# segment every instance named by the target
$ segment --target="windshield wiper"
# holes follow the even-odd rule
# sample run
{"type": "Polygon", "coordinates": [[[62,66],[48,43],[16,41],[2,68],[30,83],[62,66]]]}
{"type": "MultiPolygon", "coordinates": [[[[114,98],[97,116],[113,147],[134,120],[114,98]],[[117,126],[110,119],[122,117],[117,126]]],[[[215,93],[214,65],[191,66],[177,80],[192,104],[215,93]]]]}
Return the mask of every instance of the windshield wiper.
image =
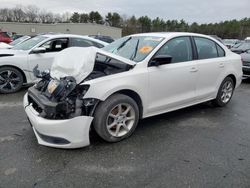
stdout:
{"type": "Polygon", "coordinates": [[[138,39],[133,53],[131,57],[130,56],[130,60],[134,60],[137,54],[139,44],[140,40],[138,39]]]}
{"type": "Polygon", "coordinates": [[[132,37],[130,37],[122,43],[118,48],[113,50],[112,53],[116,50],[117,51],[118,51],[123,47],[125,46],[128,41],[132,39],[132,37]]]}

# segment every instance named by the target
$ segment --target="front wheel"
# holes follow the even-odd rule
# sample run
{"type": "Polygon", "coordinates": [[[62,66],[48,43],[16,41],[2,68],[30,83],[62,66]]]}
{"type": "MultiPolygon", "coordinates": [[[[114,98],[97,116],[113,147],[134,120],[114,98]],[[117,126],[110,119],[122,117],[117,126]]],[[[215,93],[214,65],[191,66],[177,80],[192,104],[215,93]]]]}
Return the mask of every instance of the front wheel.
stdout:
{"type": "Polygon", "coordinates": [[[4,93],[5,94],[17,92],[22,87],[24,80],[22,73],[18,70],[14,68],[10,67],[1,67],[0,70],[0,93],[4,93]]]}
{"type": "Polygon", "coordinates": [[[122,140],[130,136],[134,131],[138,123],[139,117],[139,110],[136,102],[131,98],[125,95],[121,94],[115,94],[110,97],[105,101],[100,104],[96,110],[93,123],[95,129],[98,135],[106,141],[111,142],[117,142],[122,140]]]}
{"type": "Polygon", "coordinates": [[[229,103],[233,95],[234,90],[235,86],[235,84],[231,77],[226,77],[223,81],[220,87],[216,98],[213,102],[216,106],[222,107],[229,103]]]}

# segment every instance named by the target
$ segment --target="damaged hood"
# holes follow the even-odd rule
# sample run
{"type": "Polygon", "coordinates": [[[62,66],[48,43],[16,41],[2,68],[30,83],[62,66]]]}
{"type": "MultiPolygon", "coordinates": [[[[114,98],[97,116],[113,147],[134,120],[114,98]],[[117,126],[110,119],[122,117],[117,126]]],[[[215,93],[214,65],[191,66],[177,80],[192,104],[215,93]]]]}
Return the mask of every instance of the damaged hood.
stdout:
{"type": "Polygon", "coordinates": [[[27,52],[19,50],[9,49],[0,49],[0,57],[12,56],[16,55],[20,55],[27,54],[27,52]]]}
{"type": "Polygon", "coordinates": [[[77,83],[79,84],[81,82],[93,71],[96,57],[96,54],[99,53],[110,57],[113,58],[130,65],[135,65],[136,63],[132,61],[117,55],[110,53],[98,48],[94,47],[72,47],[64,50],[60,52],[56,55],[53,63],[51,69],[51,77],[54,78],[59,79],[67,76],[71,76],[75,78],[77,83]]]}

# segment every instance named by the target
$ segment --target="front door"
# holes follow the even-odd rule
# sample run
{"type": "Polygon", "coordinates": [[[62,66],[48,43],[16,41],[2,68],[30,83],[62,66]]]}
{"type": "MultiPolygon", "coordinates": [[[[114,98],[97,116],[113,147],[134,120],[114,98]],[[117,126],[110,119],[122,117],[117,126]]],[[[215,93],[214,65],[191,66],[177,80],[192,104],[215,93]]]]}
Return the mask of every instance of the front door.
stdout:
{"type": "MultiPolygon", "coordinates": [[[[28,56],[29,71],[33,71],[34,68],[37,64],[39,70],[42,71],[50,69],[55,56],[60,51],[68,47],[68,39],[66,38],[59,38],[57,39],[53,39],[46,42],[40,46],[46,49],[45,53],[33,53],[31,52],[28,56]]],[[[31,76],[34,79],[33,73],[31,76]]]]}
{"type": "Polygon", "coordinates": [[[148,69],[149,77],[148,104],[147,113],[152,115],[188,105],[195,102],[196,96],[196,87],[195,85],[197,77],[197,66],[195,61],[193,61],[193,55],[190,37],[177,37],[167,42],[155,55],[168,55],[172,57],[171,63],[163,65],[157,66],[149,66],[148,69]]]}

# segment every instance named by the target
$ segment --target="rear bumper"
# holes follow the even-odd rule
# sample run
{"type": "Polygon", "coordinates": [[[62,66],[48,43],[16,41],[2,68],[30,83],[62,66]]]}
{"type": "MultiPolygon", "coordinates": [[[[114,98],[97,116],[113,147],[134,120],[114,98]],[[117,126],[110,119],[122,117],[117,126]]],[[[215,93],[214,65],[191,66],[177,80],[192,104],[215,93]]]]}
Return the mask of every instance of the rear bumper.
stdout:
{"type": "Polygon", "coordinates": [[[37,139],[39,144],[52,147],[61,148],[77,148],[87,146],[90,144],[89,137],[89,133],[91,122],[92,124],[93,117],[87,116],[81,116],[70,119],[62,120],[53,120],[47,119],[40,117],[38,112],[31,106],[33,105],[28,103],[28,96],[26,93],[24,97],[23,103],[25,110],[37,139]]]}

